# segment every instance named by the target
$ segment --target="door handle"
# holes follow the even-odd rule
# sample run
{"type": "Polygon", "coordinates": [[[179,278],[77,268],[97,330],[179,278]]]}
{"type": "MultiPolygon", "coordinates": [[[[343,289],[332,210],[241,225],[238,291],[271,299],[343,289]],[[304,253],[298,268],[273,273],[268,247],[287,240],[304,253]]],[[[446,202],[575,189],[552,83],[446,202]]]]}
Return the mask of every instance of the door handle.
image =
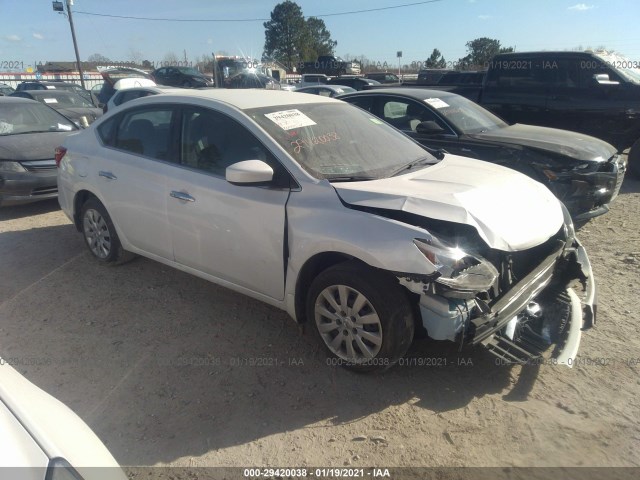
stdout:
{"type": "Polygon", "coordinates": [[[195,202],[195,198],[188,194],[188,193],[176,191],[170,191],[170,196],[177,199],[188,202],[195,202]]]}
{"type": "Polygon", "coordinates": [[[104,171],[100,171],[99,174],[100,177],[103,177],[109,180],[116,180],[117,178],[115,175],[110,172],[104,171]]]}

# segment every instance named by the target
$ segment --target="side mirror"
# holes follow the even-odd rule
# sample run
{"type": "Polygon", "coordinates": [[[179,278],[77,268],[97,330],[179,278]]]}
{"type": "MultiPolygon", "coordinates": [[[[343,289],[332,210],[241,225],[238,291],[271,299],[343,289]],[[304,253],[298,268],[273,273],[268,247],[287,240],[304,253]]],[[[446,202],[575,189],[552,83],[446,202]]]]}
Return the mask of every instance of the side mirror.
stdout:
{"type": "Polygon", "coordinates": [[[274,172],[270,166],[261,160],[246,160],[231,165],[226,168],[225,177],[229,183],[245,185],[243,184],[252,184],[263,183],[272,181],[274,172]]]}
{"type": "Polygon", "coordinates": [[[419,123],[416,127],[416,133],[425,134],[439,134],[444,132],[445,130],[433,120],[425,121],[419,123]]]}
{"type": "Polygon", "coordinates": [[[620,83],[617,81],[611,81],[608,74],[595,74],[593,77],[596,81],[598,84],[605,85],[617,85],[620,83]]]}

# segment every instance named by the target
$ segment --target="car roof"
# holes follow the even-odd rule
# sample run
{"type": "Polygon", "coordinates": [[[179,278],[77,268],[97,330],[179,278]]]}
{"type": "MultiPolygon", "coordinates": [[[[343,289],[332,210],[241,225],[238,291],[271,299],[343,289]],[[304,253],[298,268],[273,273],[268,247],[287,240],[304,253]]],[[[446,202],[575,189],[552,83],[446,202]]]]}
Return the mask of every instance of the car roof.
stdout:
{"type": "Polygon", "coordinates": [[[76,84],[79,88],[81,86],[72,82],[56,81],[51,81],[31,80],[27,80],[22,82],[22,84],[27,84],[31,83],[43,85],[62,86],[76,86],[76,84]]]}
{"type": "Polygon", "coordinates": [[[596,56],[596,52],[590,51],[530,51],[526,52],[511,52],[496,54],[494,58],[497,57],[505,58],[512,57],[538,57],[561,56],[565,57],[586,56],[596,56]]]}
{"type": "Polygon", "coordinates": [[[30,94],[34,96],[54,96],[58,95],[65,96],[81,96],[77,92],[66,90],[48,89],[44,90],[40,89],[41,90],[23,90],[15,93],[26,93],[30,94]]]}
{"type": "Polygon", "coordinates": [[[351,96],[359,96],[374,95],[387,94],[403,96],[412,98],[416,100],[423,101],[429,98],[447,98],[457,96],[456,94],[450,92],[439,90],[416,88],[409,88],[399,87],[397,88],[383,88],[371,90],[367,90],[345,94],[351,96]]]}
{"type": "MultiPolygon", "coordinates": [[[[176,91],[171,93],[171,97],[195,98],[206,100],[213,100],[223,102],[236,107],[242,110],[248,109],[283,105],[281,106],[300,104],[306,104],[339,102],[331,98],[287,91],[256,89],[234,89],[213,88],[200,90],[186,89],[176,89],[176,91]]],[[[171,101],[171,98],[167,98],[163,95],[164,101],[171,101]]]]}
{"type": "Polygon", "coordinates": [[[305,85],[296,89],[296,91],[305,89],[320,88],[324,88],[332,90],[336,90],[340,89],[347,88],[351,89],[351,87],[344,85],[331,84],[327,84],[317,83],[318,84],[306,85],[305,85]]]}

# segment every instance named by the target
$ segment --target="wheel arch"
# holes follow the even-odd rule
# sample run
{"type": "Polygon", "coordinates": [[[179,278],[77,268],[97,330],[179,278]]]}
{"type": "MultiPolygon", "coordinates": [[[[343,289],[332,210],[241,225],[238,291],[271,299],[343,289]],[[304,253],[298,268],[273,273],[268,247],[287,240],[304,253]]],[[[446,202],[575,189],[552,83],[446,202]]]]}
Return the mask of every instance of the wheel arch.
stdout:
{"type": "MultiPolygon", "coordinates": [[[[307,321],[306,314],[306,302],[309,289],[313,281],[319,274],[328,269],[339,264],[349,262],[357,263],[365,267],[382,273],[388,277],[390,281],[399,283],[398,278],[390,272],[371,265],[370,264],[355,256],[341,252],[333,251],[325,251],[314,255],[305,261],[300,270],[296,281],[294,301],[295,318],[297,323],[302,324],[307,321]]],[[[404,287],[402,287],[411,303],[417,304],[416,297],[404,287]]]]}
{"type": "Polygon", "coordinates": [[[73,202],[73,218],[75,226],[78,231],[82,231],[82,227],[80,215],[82,207],[90,198],[95,198],[101,201],[94,193],[88,190],[84,189],[76,192],[73,202]]]}

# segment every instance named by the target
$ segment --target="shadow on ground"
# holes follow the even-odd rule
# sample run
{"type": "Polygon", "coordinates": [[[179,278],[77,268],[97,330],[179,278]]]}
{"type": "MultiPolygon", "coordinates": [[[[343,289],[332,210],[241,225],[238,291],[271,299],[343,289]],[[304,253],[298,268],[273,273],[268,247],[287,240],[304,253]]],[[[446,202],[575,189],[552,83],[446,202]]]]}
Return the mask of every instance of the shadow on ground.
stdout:
{"type": "MultiPolygon", "coordinates": [[[[323,349],[311,333],[303,333],[284,312],[189,275],[142,258],[119,267],[102,267],[93,260],[72,224],[0,233],[0,261],[21,276],[29,288],[15,288],[0,307],[0,353],[17,361],[16,368],[29,379],[73,408],[98,434],[121,464],[151,465],[258,440],[277,433],[320,426],[343,425],[383,411],[389,406],[407,403],[436,413],[462,408],[477,397],[502,391],[511,385],[511,368],[497,366],[492,356],[481,349],[459,352],[457,344],[417,340],[400,366],[381,374],[363,375],[328,365],[323,349]],[[29,258],[22,270],[18,262],[29,258]],[[31,262],[39,267],[25,268],[31,262]]],[[[514,400],[526,398],[529,386],[526,382],[514,391],[514,400]]]]}

